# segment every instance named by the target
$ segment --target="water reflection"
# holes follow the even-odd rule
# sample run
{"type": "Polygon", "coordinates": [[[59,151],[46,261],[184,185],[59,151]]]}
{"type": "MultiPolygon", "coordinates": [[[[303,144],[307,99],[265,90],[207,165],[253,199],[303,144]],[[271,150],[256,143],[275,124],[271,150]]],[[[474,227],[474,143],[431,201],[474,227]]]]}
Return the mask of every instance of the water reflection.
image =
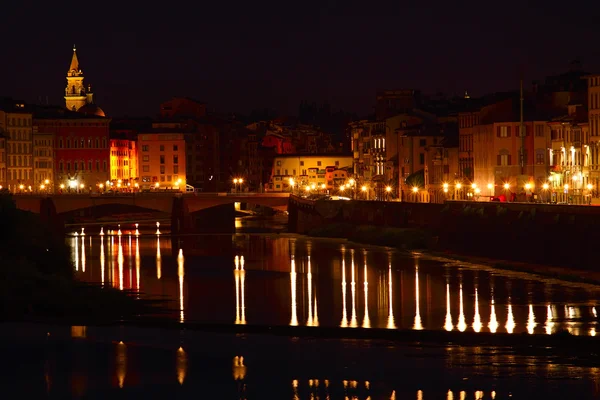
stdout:
{"type": "Polygon", "coordinates": [[[419,274],[418,257],[415,257],[415,313],[413,329],[417,330],[421,330],[423,329],[421,317],[420,312],[420,307],[419,284],[419,274]]]}
{"type": "Polygon", "coordinates": [[[297,275],[294,255],[292,255],[291,258],[290,284],[291,286],[291,315],[290,326],[298,326],[297,306],[296,281],[297,275]]]}
{"type": "MultiPolygon", "coordinates": [[[[141,262],[139,248],[139,238],[136,237],[136,246],[135,259],[136,279],[136,287],[138,291],[138,299],[141,288],[140,287],[140,276],[141,270],[140,272],[141,262]]],[[[137,231],[137,226],[136,229],[137,231]]]]}
{"type": "Polygon", "coordinates": [[[479,303],[478,288],[479,287],[475,286],[475,311],[473,323],[473,330],[476,332],[480,332],[483,326],[481,320],[481,318],[479,312],[479,303]]]}
{"type": "Polygon", "coordinates": [[[371,327],[369,315],[369,310],[368,305],[369,307],[368,294],[368,275],[367,258],[367,254],[365,251],[364,256],[364,295],[365,313],[363,321],[363,328],[369,328],[371,327]]]}
{"type": "Polygon", "coordinates": [[[162,260],[160,246],[160,237],[157,237],[156,242],[156,262],[155,260],[156,266],[156,273],[157,279],[161,279],[162,275],[162,260]]]}
{"type": "Polygon", "coordinates": [[[174,300],[172,308],[178,312],[172,316],[182,321],[216,322],[222,323],[232,322],[231,308],[235,307],[235,324],[246,324],[246,314],[250,310],[254,324],[288,324],[296,326],[330,326],[396,329],[402,327],[466,332],[551,333],[567,330],[574,335],[596,335],[596,305],[600,294],[597,289],[585,288],[566,290],[561,284],[504,276],[501,271],[458,269],[423,256],[413,257],[350,244],[342,246],[324,241],[247,235],[221,238],[236,245],[224,260],[220,237],[214,237],[178,244],[174,252],[170,237],[136,237],[125,230],[123,236],[112,235],[69,238],[77,276],[83,280],[108,284],[123,290],[140,290],[144,285],[144,294],[155,297],[166,296],[174,300]],[[232,288],[229,272],[223,276],[223,271],[230,270],[232,257],[234,261],[234,284],[232,288]],[[195,265],[193,275],[186,274],[184,264],[195,265]],[[424,279],[427,299],[421,299],[424,279]],[[252,280],[245,279],[249,267],[252,272],[252,280]],[[290,275],[282,285],[282,273],[290,275]],[[99,245],[99,252],[92,252],[93,245],[99,245]],[[528,293],[526,301],[521,300],[521,293],[528,293]],[[193,288],[187,295],[185,287],[193,288]],[[245,265],[250,256],[253,262],[245,265]]]}
{"type": "Polygon", "coordinates": [[[392,273],[391,260],[388,265],[388,316],[387,329],[396,329],[394,317],[393,304],[393,280],[392,273]]]}
{"type": "Polygon", "coordinates": [[[124,259],[122,245],[121,241],[121,237],[119,237],[118,240],[118,258],[117,256],[118,269],[119,283],[118,285],[120,290],[123,290],[123,265],[124,259]]]}
{"type": "Polygon", "coordinates": [[[177,380],[181,386],[183,385],[187,372],[187,355],[183,348],[184,347],[179,347],[177,351],[176,358],[176,368],[177,380]]]}
{"type": "Polygon", "coordinates": [[[457,326],[460,332],[464,332],[465,331],[467,327],[464,312],[463,294],[462,283],[459,286],[459,321],[457,326]]]}
{"type": "Polygon", "coordinates": [[[178,270],[179,290],[179,294],[180,322],[184,322],[185,318],[184,317],[184,274],[185,276],[184,269],[184,261],[183,250],[179,248],[179,252],[177,260],[178,264],[178,270]]]}
{"type": "Polygon", "coordinates": [[[529,334],[534,334],[535,326],[537,325],[535,321],[535,317],[532,304],[529,304],[529,313],[527,325],[527,330],[529,334]]]}
{"type": "Polygon", "coordinates": [[[235,324],[246,324],[245,307],[245,277],[244,262],[245,264],[244,256],[240,257],[236,255],[234,259],[234,263],[235,267],[234,272],[235,285],[236,299],[236,313],[235,324]]]}
{"type": "Polygon", "coordinates": [[[81,238],[81,264],[82,272],[85,272],[86,266],[86,249],[85,238],[81,238]]]}
{"type": "Polygon", "coordinates": [[[100,252],[100,256],[101,276],[101,282],[103,286],[105,282],[105,257],[104,241],[103,237],[100,237],[101,247],[100,252]]]}
{"type": "Polygon", "coordinates": [[[352,306],[351,314],[350,327],[355,329],[358,325],[357,323],[356,302],[356,291],[355,268],[355,255],[354,250],[351,250],[351,308],[352,306]]]}
{"type": "Polygon", "coordinates": [[[451,313],[450,292],[450,285],[448,282],[446,285],[446,312],[444,328],[447,331],[452,331],[454,327],[453,326],[452,318],[451,313]]]}
{"type": "Polygon", "coordinates": [[[505,327],[508,333],[511,334],[514,332],[515,324],[512,306],[511,302],[511,298],[509,296],[508,300],[507,313],[507,320],[506,325],[505,327]]]}
{"type": "Polygon", "coordinates": [[[494,293],[492,288],[490,304],[490,319],[489,324],[488,326],[491,333],[496,333],[499,326],[496,315],[495,306],[494,293]]]}
{"type": "Polygon", "coordinates": [[[116,351],[116,367],[115,369],[118,387],[123,389],[124,385],[127,372],[127,349],[125,344],[121,341],[117,344],[116,351]]]}
{"type": "Polygon", "coordinates": [[[347,314],[346,293],[346,277],[345,254],[345,249],[346,248],[342,247],[342,275],[341,279],[342,291],[342,318],[340,326],[344,328],[348,326],[347,314]]]}

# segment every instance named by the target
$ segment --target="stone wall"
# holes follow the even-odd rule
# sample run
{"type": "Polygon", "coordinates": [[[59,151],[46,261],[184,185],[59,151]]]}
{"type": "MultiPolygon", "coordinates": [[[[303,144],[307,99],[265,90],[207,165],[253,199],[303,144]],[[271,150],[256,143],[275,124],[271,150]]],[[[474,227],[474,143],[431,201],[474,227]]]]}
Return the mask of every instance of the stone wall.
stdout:
{"type": "Polygon", "coordinates": [[[548,205],[486,202],[449,201],[444,204],[410,203],[392,203],[361,201],[312,201],[291,197],[289,207],[289,227],[291,232],[306,233],[325,224],[343,223],[403,228],[420,228],[429,230],[436,239],[438,250],[450,250],[458,253],[510,260],[575,267],[581,269],[598,269],[600,259],[596,246],[600,246],[600,207],[588,206],[548,205]]]}

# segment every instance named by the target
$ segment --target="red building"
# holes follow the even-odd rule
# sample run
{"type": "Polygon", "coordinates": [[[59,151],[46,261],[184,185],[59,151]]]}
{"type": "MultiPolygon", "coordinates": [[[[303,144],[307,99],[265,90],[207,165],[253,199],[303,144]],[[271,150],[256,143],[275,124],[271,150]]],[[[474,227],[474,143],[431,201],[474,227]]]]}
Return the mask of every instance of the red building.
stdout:
{"type": "Polygon", "coordinates": [[[109,127],[110,119],[99,115],[78,113],[57,107],[38,107],[34,114],[34,125],[39,132],[50,133],[54,134],[55,191],[58,193],[68,191],[89,191],[102,189],[110,177],[110,154],[109,127]]]}

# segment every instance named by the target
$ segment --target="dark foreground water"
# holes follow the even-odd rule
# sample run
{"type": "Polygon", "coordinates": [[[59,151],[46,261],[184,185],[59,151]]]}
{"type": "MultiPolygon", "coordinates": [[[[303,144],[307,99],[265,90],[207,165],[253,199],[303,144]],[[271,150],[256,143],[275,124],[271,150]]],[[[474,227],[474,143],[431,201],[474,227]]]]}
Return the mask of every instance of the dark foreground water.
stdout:
{"type": "Polygon", "coordinates": [[[580,365],[569,357],[557,358],[550,353],[532,349],[530,354],[497,347],[407,344],[397,345],[382,341],[335,340],[286,338],[269,336],[217,335],[188,331],[124,328],[18,326],[3,324],[0,345],[5,368],[0,377],[4,398],[56,399],[76,398],[99,399],[313,399],[568,399],[587,399],[600,398],[600,367],[580,365]]]}

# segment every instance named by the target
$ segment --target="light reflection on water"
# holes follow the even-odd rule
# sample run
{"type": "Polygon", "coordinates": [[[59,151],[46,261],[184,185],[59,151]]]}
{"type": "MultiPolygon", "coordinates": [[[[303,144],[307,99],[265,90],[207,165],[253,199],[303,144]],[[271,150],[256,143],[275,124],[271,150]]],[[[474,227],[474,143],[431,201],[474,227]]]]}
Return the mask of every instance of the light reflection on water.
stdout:
{"type": "Polygon", "coordinates": [[[143,235],[132,239],[130,232],[120,236],[116,235],[76,237],[70,238],[76,273],[80,279],[111,285],[122,290],[141,290],[143,294],[168,297],[178,300],[176,310],[178,320],[222,323],[321,326],[404,329],[547,334],[565,330],[575,335],[596,335],[596,307],[600,292],[597,288],[551,282],[533,276],[517,277],[498,270],[468,268],[419,255],[413,256],[371,247],[278,235],[219,235],[190,237],[176,243],[168,236],[143,235]]]}
{"type": "MultiPolygon", "coordinates": [[[[545,355],[519,355],[488,346],[480,347],[449,346],[427,354],[407,348],[384,348],[390,355],[379,354],[368,357],[361,345],[340,344],[346,351],[338,362],[325,357],[321,362],[330,373],[324,373],[312,363],[312,357],[300,343],[286,355],[275,352],[266,355],[261,352],[270,347],[271,343],[245,338],[229,347],[211,349],[208,359],[204,350],[185,343],[175,346],[169,341],[165,348],[145,347],[145,344],[116,341],[108,347],[96,348],[85,341],[77,341],[78,347],[72,350],[88,355],[96,351],[100,354],[110,353],[110,362],[85,363],[80,359],[64,361],[72,356],[61,351],[42,354],[47,365],[60,366],[37,371],[44,374],[47,395],[59,396],[68,389],[61,385],[70,374],[71,389],[79,398],[89,394],[123,393],[132,388],[156,395],[155,388],[164,387],[164,392],[192,398],[213,393],[219,398],[246,398],[248,386],[260,398],[333,399],[487,399],[536,396],[547,399],[564,398],[565,393],[578,392],[578,398],[593,398],[599,394],[600,370],[595,367],[590,368],[548,363],[545,355]],[[352,367],[350,372],[334,366],[357,364],[350,361],[360,354],[365,356],[365,364],[352,367]],[[499,380],[493,371],[497,365],[501,365],[505,375],[499,380]],[[373,368],[394,371],[382,376],[372,372],[373,368]],[[291,363],[284,368],[272,363],[277,360],[291,363]],[[414,357],[397,357],[406,352],[414,357]],[[174,392],[176,386],[186,391],[174,392]],[[383,363],[376,368],[371,362],[383,363]],[[310,359],[303,362],[303,354],[310,359]],[[398,372],[408,367],[403,375],[398,372]],[[412,362],[415,371],[409,370],[412,362]]],[[[72,327],[73,337],[80,338],[86,327],[72,327]]],[[[333,346],[332,352],[339,352],[338,344],[322,344],[323,348],[333,346]]],[[[101,329],[90,327],[93,336],[98,334],[101,329]]],[[[273,341],[279,347],[282,342],[273,341]]]]}

